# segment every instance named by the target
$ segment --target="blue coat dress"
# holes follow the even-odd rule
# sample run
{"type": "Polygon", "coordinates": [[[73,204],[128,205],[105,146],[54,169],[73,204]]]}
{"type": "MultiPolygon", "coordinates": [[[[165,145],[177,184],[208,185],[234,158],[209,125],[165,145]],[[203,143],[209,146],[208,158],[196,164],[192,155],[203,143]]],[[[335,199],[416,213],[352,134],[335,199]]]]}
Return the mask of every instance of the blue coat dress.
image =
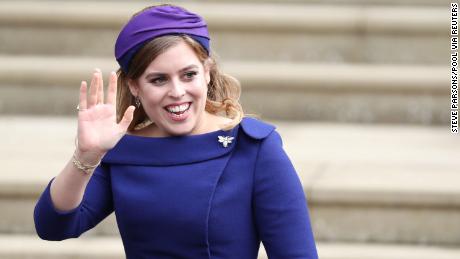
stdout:
{"type": "Polygon", "coordinates": [[[95,226],[114,211],[127,259],[164,258],[256,259],[261,240],[270,259],[313,259],[318,257],[310,223],[306,200],[297,174],[283,148],[280,136],[272,125],[252,118],[244,118],[240,124],[228,131],[221,130],[203,134],[177,137],[154,138],[126,135],[105,156],[88,183],[82,203],[73,210],[64,212],[56,210],[51,202],[49,184],[35,206],[34,216],[36,231],[43,240],[60,240],[77,237],[95,226]],[[235,138],[224,147],[224,143],[219,141],[219,136],[235,138]]]}

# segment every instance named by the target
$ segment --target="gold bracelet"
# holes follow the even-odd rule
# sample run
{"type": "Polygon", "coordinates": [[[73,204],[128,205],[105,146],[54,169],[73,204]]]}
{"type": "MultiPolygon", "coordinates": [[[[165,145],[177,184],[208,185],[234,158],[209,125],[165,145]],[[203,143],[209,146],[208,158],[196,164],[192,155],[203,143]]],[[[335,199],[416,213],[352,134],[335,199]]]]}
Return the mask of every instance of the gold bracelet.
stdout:
{"type": "Polygon", "coordinates": [[[72,161],[75,166],[79,169],[81,170],[86,174],[91,174],[92,170],[93,171],[98,165],[99,167],[100,161],[95,165],[86,165],[82,163],[82,162],[78,160],[75,153],[74,152],[72,161]]]}

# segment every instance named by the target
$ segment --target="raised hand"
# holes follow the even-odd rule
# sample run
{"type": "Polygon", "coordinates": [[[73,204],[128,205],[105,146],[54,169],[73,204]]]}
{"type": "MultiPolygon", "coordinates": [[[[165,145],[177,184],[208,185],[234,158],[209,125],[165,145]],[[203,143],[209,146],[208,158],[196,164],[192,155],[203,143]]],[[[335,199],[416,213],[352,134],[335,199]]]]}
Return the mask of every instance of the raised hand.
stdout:
{"type": "Polygon", "coordinates": [[[88,96],[87,91],[87,83],[83,81],[80,88],[79,110],[78,115],[78,129],[77,133],[78,147],[77,151],[81,156],[90,157],[100,157],[116,145],[116,144],[126,132],[128,127],[132,120],[135,107],[130,105],[126,110],[120,123],[116,124],[116,108],[117,76],[115,72],[111,72],[108,87],[107,99],[104,104],[104,88],[101,70],[97,69],[93,74],[88,96]]]}

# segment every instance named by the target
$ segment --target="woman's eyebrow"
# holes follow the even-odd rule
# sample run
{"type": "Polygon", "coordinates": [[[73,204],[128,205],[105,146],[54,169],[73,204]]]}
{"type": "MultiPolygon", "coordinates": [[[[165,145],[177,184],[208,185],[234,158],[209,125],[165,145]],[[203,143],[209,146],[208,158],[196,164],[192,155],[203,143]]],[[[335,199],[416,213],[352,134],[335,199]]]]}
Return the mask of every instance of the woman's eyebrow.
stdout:
{"type": "Polygon", "coordinates": [[[183,68],[178,71],[180,73],[190,69],[194,68],[198,69],[198,66],[194,64],[187,66],[183,68]]]}
{"type": "MultiPolygon", "coordinates": [[[[152,72],[148,74],[147,74],[145,78],[148,78],[146,79],[153,77],[167,76],[168,75],[167,73],[157,72],[152,72]]],[[[178,73],[181,73],[190,69],[194,69],[192,68],[198,69],[199,67],[197,65],[193,64],[191,65],[189,65],[179,70],[178,73]]]]}

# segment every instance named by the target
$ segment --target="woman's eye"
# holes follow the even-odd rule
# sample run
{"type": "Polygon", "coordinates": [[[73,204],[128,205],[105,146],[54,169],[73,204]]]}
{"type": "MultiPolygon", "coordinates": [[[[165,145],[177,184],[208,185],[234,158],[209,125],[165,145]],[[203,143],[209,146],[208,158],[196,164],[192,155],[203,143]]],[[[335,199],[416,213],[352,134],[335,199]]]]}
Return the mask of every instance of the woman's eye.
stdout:
{"type": "Polygon", "coordinates": [[[190,80],[194,78],[197,74],[197,72],[195,71],[189,71],[191,72],[186,72],[184,75],[185,79],[190,80]]]}
{"type": "Polygon", "coordinates": [[[152,84],[159,85],[163,84],[166,80],[166,78],[164,77],[156,77],[158,78],[154,78],[151,80],[150,81],[152,84]]]}

